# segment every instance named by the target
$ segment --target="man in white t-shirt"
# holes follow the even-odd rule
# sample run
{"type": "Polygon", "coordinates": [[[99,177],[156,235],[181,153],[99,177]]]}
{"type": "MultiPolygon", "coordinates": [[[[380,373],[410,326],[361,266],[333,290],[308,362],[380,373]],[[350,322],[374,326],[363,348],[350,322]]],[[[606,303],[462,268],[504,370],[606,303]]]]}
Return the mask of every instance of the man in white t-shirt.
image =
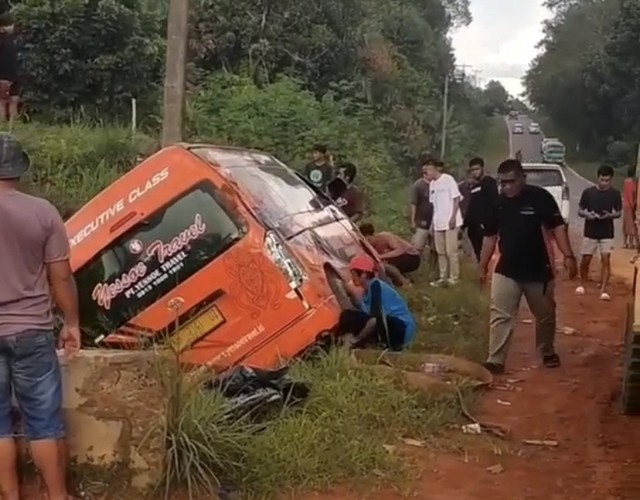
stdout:
{"type": "Polygon", "coordinates": [[[462,197],[457,183],[452,176],[443,172],[439,165],[425,165],[426,175],[430,182],[429,188],[430,200],[433,205],[433,221],[432,226],[436,251],[438,255],[439,279],[433,285],[455,284],[459,279],[459,230],[463,223],[460,208],[460,204],[462,197]]]}

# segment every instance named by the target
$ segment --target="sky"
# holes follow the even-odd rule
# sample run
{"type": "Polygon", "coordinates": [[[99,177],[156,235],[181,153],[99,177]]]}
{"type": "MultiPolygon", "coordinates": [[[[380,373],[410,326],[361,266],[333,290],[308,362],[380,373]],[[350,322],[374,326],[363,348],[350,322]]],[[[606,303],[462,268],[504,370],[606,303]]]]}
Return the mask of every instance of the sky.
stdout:
{"type": "Polygon", "coordinates": [[[521,79],[528,67],[530,62],[538,52],[536,45],[542,37],[542,22],[549,16],[549,12],[542,6],[543,0],[471,0],[472,22],[469,26],[457,30],[452,37],[457,63],[469,65],[465,71],[477,70],[478,83],[484,85],[493,79],[500,81],[511,94],[517,97],[523,90],[521,79]]]}

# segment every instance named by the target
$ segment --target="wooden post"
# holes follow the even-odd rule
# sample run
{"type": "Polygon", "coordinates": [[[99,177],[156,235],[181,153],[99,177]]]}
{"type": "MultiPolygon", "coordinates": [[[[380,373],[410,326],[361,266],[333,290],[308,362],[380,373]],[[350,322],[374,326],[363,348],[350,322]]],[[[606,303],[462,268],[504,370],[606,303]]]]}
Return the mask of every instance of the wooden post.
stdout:
{"type": "Polygon", "coordinates": [[[185,89],[189,10],[189,0],[170,0],[167,28],[167,42],[163,112],[162,148],[182,141],[183,136],[183,119],[185,100],[185,89]]]}

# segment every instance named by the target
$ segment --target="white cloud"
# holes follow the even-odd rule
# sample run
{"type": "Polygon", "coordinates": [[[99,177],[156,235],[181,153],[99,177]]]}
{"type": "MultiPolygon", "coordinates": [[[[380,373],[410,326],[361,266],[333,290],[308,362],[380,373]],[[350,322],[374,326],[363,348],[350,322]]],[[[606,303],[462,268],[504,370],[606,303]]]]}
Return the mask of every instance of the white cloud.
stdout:
{"type": "Polygon", "coordinates": [[[471,11],[474,19],[470,26],[458,30],[453,36],[453,43],[458,63],[468,65],[479,72],[480,81],[485,83],[492,79],[499,80],[513,95],[519,95],[523,90],[521,80],[530,62],[537,54],[536,46],[542,37],[543,21],[549,16],[549,12],[542,5],[543,0],[471,0],[471,11]]]}

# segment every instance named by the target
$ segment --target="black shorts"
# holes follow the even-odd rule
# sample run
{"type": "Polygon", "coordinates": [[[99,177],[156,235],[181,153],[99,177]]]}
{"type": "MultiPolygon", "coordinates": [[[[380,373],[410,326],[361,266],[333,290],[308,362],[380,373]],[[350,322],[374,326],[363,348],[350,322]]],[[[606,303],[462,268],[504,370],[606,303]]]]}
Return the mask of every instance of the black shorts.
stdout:
{"type": "Polygon", "coordinates": [[[384,259],[385,262],[397,268],[400,272],[404,274],[408,274],[416,271],[419,267],[421,263],[421,259],[420,255],[416,254],[404,254],[399,256],[386,259],[384,259]]]}
{"type": "MultiPolygon", "coordinates": [[[[367,339],[362,343],[355,346],[357,347],[363,347],[375,345],[397,351],[402,350],[404,346],[407,326],[405,322],[393,316],[386,316],[386,321],[377,321],[375,335],[367,339]]],[[[360,310],[345,310],[341,313],[338,325],[338,333],[341,335],[351,334],[356,335],[360,333],[372,316],[360,310]]]]}

